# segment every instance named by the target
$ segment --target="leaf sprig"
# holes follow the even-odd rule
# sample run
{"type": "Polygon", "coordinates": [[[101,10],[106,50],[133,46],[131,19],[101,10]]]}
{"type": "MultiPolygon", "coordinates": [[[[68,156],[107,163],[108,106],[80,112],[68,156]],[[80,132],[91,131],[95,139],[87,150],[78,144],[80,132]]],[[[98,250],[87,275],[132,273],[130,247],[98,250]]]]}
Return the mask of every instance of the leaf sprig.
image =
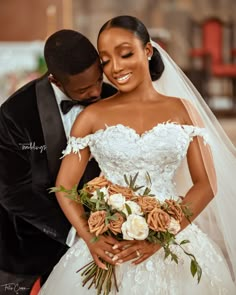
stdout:
{"type": "MultiPolygon", "coordinates": [[[[117,219],[116,212],[123,216],[125,221],[127,217],[124,212],[113,208],[109,205],[101,188],[91,189],[88,184],[84,184],[84,188],[78,191],[76,184],[70,191],[62,186],[56,187],[52,187],[49,192],[51,193],[63,192],[66,197],[83,205],[89,209],[90,213],[98,211],[106,211],[105,224],[108,229],[110,221],[114,221],[117,219]]],[[[199,284],[202,274],[202,270],[195,257],[193,254],[186,251],[184,245],[191,242],[188,240],[183,240],[178,243],[175,235],[167,230],[165,231],[155,231],[149,228],[149,233],[146,240],[152,243],[156,243],[160,244],[164,251],[164,259],[169,258],[177,264],[180,261],[178,255],[174,252],[172,247],[173,245],[179,247],[183,252],[186,255],[190,258],[190,270],[193,277],[196,276],[199,284]]],[[[108,269],[106,270],[99,268],[95,262],[93,261],[83,267],[76,272],[81,272],[81,276],[83,277],[83,286],[88,285],[89,290],[93,285],[97,291],[97,295],[103,294],[104,295],[109,295],[113,283],[118,293],[115,271],[115,266],[112,265],[102,260],[108,269]]],[[[146,181],[149,185],[147,187],[135,185],[139,174],[137,172],[133,177],[131,176],[124,175],[124,180],[128,187],[132,190],[133,195],[130,200],[136,202],[141,196],[156,197],[151,192],[151,178],[148,172],[146,174],[146,181]],[[143,189],[142,193],[137,192],[141,189],[143,189]]],[[[180,209],[187,220],[191,223],[191,218],[193,214],[190,209],[188,204],[184,204],[180,201],[176,201],[175,204],[180,209]]],[[[103,235],[111,235],[119,241],[123,240],[123,236],[121,232],[116,235],[112,232],[108,230],[103,235]]],[[[168,213],[168,206],[170,206],[168,202],[160,203],[160,209],[168,213]]],[[[125,203],[124,207],[128,215],[132,215],[132,207],[125,203]]],[[[92,242],[96,242],[99,237],[95,236],[92,242]]],[[[148,213],[142,214],[146,219],[148,213]]],[[[105,187],[107,190],[111,182],[105,187]]],[[[102,182],[103,184],[104,179],[103,177],[102,182]]],[[[126,191],[128,189],[123,187],[126,191]]]]}

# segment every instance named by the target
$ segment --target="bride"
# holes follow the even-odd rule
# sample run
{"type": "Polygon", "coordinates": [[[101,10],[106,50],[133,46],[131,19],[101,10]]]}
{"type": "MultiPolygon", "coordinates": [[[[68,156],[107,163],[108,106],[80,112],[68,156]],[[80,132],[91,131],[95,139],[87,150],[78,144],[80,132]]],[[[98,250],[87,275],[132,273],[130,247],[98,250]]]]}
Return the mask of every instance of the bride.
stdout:
{"type": "MultiPolygon", "coordinates": [[[[101,236],[97,242],[91,242],[93,235],[89,233],[87,221],[83,216],[83,206],[65,197],[63,193],[57,193],[57,198],[65,214],[80,237],[62,258],[40,291],[40,295],[81,294],[96,294],[96,289],[82,286],[81,277],[76,271],[93,259],[99,267],[106,268],[101,259],[115,265],[119,294],[169,294],[173,295],[194,294],[236,294],[234,279],[236,267],[235,263],[236,259],[235,239],[232,235],[236,195],[233,185],[232,171],[235,171],[235,150],[221,129],[218,123],[196,90],[165,52],[158,45],[151,42],[146,28],[139,20],[131,16],[120,16],[112,19],[103,25],[98,35],[98,49],[105,76],[120,90],[114,96],[87,107],[74,123],[58,176],[56,185],[71,188],[77,183],[82,175],[91,154],[95,157],[105,177],[114,183],[125,186],[123,174],[134,176],[138,172],[137,184],[146,185],[146,173],[148,172],[152,181],[151,191],[161,200],[172,197],[177,200],[181,195],[184,203],[190,204],[194,222],[190,225],[187,220],[183,220],[180,231],[177,235],[178,240],[189,239],[190,243],[185,245],[185,249],[195,255],[202,269],[202,277],[199,284],[190,274],[188,257],[179,252],[180,262],[176,264],[168,259],[164,260],[164,251],[158,245],[143,241],[128,241],[118,242],[111,238],[101,236]]],[[[110,294],[117,294],[116,290],[112,289],[110,294]]]]}

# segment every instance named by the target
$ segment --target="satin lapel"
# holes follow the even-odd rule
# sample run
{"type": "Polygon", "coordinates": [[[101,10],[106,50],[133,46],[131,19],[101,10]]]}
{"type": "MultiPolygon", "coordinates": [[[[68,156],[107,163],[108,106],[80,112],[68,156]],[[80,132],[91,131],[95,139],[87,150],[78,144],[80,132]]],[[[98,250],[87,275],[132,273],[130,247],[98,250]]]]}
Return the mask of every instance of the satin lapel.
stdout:
{"type": "Polygon", "coordinates": [[[63,125],[58,107],[54,93],[52,87],[48,81],[47,77],[46,77],[38,81],[36,85],[36,92],[38,109],[44,136],[45,143],[47,148],[47,155],[49,166],[50,171],[54,180],[56,178],[60,165],[60,158],[62,154],[62,150],[66,147],[66,137],[63,125]]]}

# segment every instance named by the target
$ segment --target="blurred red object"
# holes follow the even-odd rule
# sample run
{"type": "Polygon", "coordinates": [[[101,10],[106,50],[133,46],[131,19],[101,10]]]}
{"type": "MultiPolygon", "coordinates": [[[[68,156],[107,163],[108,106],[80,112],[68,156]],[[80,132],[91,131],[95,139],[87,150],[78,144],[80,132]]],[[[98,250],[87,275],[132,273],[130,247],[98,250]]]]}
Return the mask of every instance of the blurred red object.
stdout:
{"type": "Polygon", "coordinates": [[[40,278],[38,278],[35,282],[30,292],[30,295],[37,295],[39,293],[41,286],[40,282],[40,278]]]}

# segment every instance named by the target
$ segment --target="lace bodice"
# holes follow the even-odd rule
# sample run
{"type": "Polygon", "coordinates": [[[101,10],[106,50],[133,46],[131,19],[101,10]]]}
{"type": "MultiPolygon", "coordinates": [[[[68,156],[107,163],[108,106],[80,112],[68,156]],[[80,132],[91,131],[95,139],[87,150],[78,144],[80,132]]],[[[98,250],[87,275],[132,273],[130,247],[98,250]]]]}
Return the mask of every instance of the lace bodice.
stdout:
{"type": "Polygon", "coordinates": [[[67,148],[62,154],[66,155],[72,152],[77,153],[80,157],[80,150],[89,146],[91,153],[97,161],[104,176],[114,183],[122,185],[125,185],[124,174],[128,176],[134,176],[138,171],[137,185],[150,186],[149,177],[146,176],[149,175],[151,180],[151,191],[158,196],[159,200],[172,197],[177,197],[175,187],[174,179],[175,173],[181,162],[186,155],[188,147],[194,136],[203,136],[205,141],[207,140],[205,129],[188,125],[181,125],[170,122],[158,124],[150,130],[140,135],[132,128],[120,124],[113,126],[108,126],[104,129],[99,130],[94,133],[81,138],[69,137],[67,148]]]}

